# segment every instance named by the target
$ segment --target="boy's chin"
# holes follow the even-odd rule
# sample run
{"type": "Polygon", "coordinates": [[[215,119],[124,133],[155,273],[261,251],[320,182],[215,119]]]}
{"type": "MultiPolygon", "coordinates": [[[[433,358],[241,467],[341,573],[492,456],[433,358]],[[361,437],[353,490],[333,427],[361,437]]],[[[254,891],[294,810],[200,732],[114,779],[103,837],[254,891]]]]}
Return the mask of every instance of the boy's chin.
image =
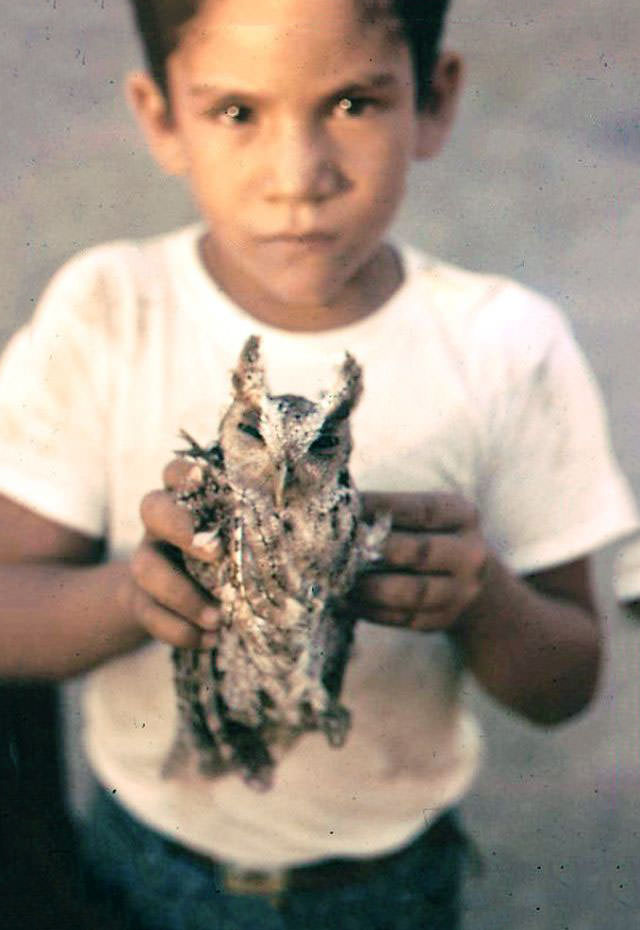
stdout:
{"type": "Polygon", "coordinates": [[[328,310],[334,305],[342,302],[344,287],[336,286],[336,281],[325,284],[303,285],[297,282],[293,284],[267,289],[267,294],[272,298],[274,305],[279,305],[285,310],[289,310],[293,313],[313,310],[320,308],[328,310]]]}
{"type": "Polygon", "coordinates": [[[316,317],[322,317],[329,320],[334,310],[337,317],[341,316],[344,305],[351,302],[355,296],[350,293],[351,289],[347,280],[337,280],[334,274],[329,279],[311,280],[301,280],[301,275],[293,266],[287,275],[278,276],[277,280],[263,278],[250,296],[245,294],[245,299],[241,301],[249,311],[259,317],[263,314],[279,318],[284,326],[288,324],[295,326],[308,324],[316,317]]]}
{"type": "Polygon", "coordinates": [[[334,250],[329,247],[315,251],[287,244],[283,247],[264,248],[259,255],[246,256],[244,261],[237,264],[229,262],[221,268],[219,263],[207,263],[210,273],[233,301],[257,319],[277,327],[310,331],[342,326],[364,315],[389,295],[386,281],[389,275],[379,269],[388,264],[357,249],[334,250]]]}

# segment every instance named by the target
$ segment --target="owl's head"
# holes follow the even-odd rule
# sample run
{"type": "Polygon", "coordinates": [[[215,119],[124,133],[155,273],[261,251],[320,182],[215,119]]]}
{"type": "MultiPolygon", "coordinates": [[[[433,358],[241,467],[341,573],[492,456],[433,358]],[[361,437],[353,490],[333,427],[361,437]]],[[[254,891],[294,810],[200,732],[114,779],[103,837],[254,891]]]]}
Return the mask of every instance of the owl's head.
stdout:
{"type": "Polygon", "coordinates": [[[325,392],[315,402],[303,397],[289,394],[274,396],[269,393],[260,356],[259,338],[252,336],[244,346],[232,378],[234,398],[221,423],[220,440],[224,453],[226,474],[237,487],[258,490],[264,494],[272,494],[275,508],[279,509],[300,495],[305,496],[339,480],[345,480],[344,474],[351,451],[350,414],[358,400],[362,389],[360,368],[352,356],[347,353],[333,388],[325,392]]]}

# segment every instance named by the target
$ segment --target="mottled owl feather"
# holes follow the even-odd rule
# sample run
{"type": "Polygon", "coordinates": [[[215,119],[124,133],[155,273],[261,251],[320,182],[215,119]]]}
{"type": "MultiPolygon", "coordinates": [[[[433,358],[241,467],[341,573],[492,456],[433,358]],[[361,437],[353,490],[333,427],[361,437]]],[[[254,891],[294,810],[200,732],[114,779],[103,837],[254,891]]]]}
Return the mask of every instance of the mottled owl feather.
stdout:
{"type": "Polygon", "coordinates": [[[353,634],[353,620],[341,607],[358,571],[379,557],[391,523],[386,516],[370,527],[361,520],[360,501],[348,471],[351,442],[349,417],[361,393],[361,369],[348,353],[333,388],[314,402],[298,395],[272,395],[268,392],[256,336],[247,340],[232,378],[233,400],[221,421],[218,441],[204,448],[184,433],[189,445],[183,453],[194,463],[176,497],[192,512],[199,543],[217,555],[213,563],[188,559],[185,567],[221,605],[216,647],[210,650],[175,649],[173,654],[179,719],[178,734],[164,770],[168,776],[195,760],[200,771],[213,776],[238,769],[248,783],[268,788],[275,764],[285,749],[304,731],[321,729],[332,746],[342,745],[349,726],[349,713],[338,700],[353,634]]]}

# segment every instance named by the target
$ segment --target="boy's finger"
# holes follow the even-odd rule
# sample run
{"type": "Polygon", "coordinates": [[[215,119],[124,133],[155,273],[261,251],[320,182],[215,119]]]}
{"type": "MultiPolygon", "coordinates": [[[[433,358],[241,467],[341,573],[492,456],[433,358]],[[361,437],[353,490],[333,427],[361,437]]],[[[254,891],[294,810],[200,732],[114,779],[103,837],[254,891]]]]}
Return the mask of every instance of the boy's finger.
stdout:
{"type": "Polygon", "coordinates": [[[156,490],[145,495],[140,506],[140,513],[148,534],[157,539],[166,541],[186,551],[192,543],[194,533],[193,520],[190,511],[176,502],[168,491],[156,490]]]}
{"type": "Polygon", "coordinates": [[[183,505],[175,500],[169,491],[155,490],[145,495],[140,506],[141,516],[149,537],[169,544],[178,548],[181,552],[210,563],[216,562],[220,558],[221,545],[214,528],[194,534],[193,517],[190,511],[183,505]]]}
{"type": "Polygon", "coordinates": [[[427,572],[438,572],[452,574],[475,575],[486,558],[486,549],[479,534],[463,534],[440,532],[417,532],[393,531],[385,543],[384,560],[381,566],[377,566],[372,569],[371,574],[378,572],[383,573],[389,569],[400,569],[416,573],[427,572]]]}
{"type": "Polygon", "coordinates": [[[354,598],[366,613],[367,607],[379,607],[413,612],[427,610],[439,610],[451,603],[455,594],[455,582],[450,575],[417,575],[398,573],[371,573],[360,577],[355,589],[354,598]]]}
{"type": "Polygon", "coordinates": [[[391,511],[394,527],[413,530],[428,529],[442,531],[453,531],[463,527],[474,526],[477,522],[476,508],[460,495],[442,492],[364,492],[362,496],[364,517],[371,520],[380,512],[391,511]]]}
{"type": "Polygon", "coordinates": [[[197,463],[181,457],[177,457],[170,461],[165,467],[163,471],[163,483],[168,490],[184,489],[192,483],[196,485],[199,484],[202,478],[202,469],[197,463]]]}
{"type": "Polygon", "coordinates": [[[134,597],[133,606],[138,621],[151,636],[176,647],[187,648],[199,648],[201,641],[202,631],[197,628],[181,617],[170,610],[157,603],[142,590],[138,589],[134,597]]]}
{"type": "Polygon", "coordinates": [[[152,543],[143,543],[133,555],[131,561],[131,573],[138,584],[154,601],[192,623],[210,629],[217,627],[212,603],[203,590],[179,568],[174,566],[152,543]]]}
{"type": "Polygon", "coordinates": [[[419,572],[428,570],[432,545],[432,536],[423,533],[394,530],[389,535],[385,543],[382,567],[383,572],[386,568],[397,568],[419,572]]]}
{"type": "Polygon", "coordinates": [[[377,607],[367,611],[366,620],[375,624],[399,626],[423,632],[440,631],[447,628],[450,622],[449,614],[445,611],[411,611],[389,608],[377,607]]]}

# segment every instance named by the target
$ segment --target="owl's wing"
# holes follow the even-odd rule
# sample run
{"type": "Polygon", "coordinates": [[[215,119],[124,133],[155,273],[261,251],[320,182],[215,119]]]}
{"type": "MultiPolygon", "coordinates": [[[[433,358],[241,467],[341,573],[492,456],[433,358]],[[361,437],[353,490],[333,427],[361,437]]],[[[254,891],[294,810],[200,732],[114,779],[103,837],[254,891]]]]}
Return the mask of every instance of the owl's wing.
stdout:
{"type": "Polygon", "coordinates": [[[214,657],[208,651],[175,648],[172,653],[178,710],[178,726],[173,745],[163,767],[163,776],[169,777],[184,770],[194,757],[201,772],[210,776],[220,774],[226,766],[221,748],[220,735],[221,723],[218,713],[214,679],[211,672],[214,657]]]}

